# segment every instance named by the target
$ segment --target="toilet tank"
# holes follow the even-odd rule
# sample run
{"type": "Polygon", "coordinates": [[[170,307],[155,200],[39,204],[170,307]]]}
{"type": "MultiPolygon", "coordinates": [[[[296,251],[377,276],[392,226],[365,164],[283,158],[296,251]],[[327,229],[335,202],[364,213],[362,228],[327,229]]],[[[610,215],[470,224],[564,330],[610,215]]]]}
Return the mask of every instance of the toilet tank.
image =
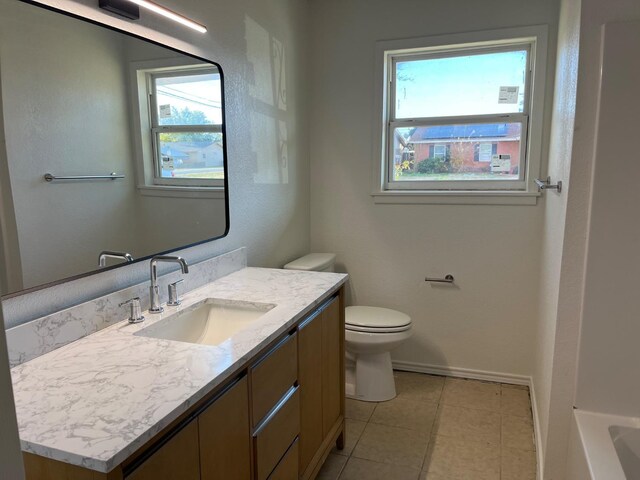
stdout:
{"type": "Polygon", "coordinates": [[[335,259],[336,255],[332,253],[311,253],[284,265],[284,269],[314,271],[334,272],[335,259]]]}

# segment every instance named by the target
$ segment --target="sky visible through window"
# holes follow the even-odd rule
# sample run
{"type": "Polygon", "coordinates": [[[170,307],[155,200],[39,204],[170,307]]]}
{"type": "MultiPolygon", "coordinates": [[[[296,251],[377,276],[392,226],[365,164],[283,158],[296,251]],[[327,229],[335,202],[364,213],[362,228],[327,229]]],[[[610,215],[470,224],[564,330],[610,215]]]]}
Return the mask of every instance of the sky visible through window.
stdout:
{"type": "Polygon", "coordinates": [[[421,118],[427,118],[451,116],[514,113],[523,111],[527,65],[527,50],[512,51],[405,61],[398,60],[396,64],[396,119],[421,118]],[[510,98],[508,103],[499,103],[501,87],[517,87],[517,93],[510,98]]]}
{"type": "MultiPolygon", "coordinates": [[[[221,124],[222,120],[220,76],[216,74],[205,74],[191,75],[156,78],[156,86],[158,97],[157,103],[159,108],[169,105],[167,112],[171,112],[174,108],[181,112],[186,108],[193,112],[202,112],[206,118],[205,124],[221,124]]],[[[166,124],[166,115],[160,112],[160,124],[166,124]]]]}

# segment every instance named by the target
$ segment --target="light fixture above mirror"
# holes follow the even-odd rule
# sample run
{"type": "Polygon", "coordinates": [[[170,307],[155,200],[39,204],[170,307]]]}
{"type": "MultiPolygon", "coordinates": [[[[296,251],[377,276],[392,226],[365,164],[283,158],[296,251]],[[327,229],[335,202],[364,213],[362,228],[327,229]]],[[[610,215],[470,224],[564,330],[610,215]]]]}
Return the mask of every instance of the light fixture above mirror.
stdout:
{"type": "Polygon", "coordinates": [[[207,33],[207,28],[203,25],[198,23],[190,19],[167,8],[146,0],[99,0],[99,6],[106,10],[132,20],[139,19],[139,7],[142,7],[153,12],[180,24],[202,33],[207,33]]]}

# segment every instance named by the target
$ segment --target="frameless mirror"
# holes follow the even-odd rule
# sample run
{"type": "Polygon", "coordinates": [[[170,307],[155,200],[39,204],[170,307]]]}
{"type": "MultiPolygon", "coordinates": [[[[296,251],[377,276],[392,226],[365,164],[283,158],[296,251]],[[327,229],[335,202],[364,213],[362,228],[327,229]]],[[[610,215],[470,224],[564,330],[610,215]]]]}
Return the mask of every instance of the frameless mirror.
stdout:
{"type": "Polygon", "coordinates": [[[13,0],[0,0],[0,264],[0,294],[7,294],[82,275],[224,236],[228,230],[228,218],[223,74],[219,65],[119,31],[53,10],[13,0]]]}

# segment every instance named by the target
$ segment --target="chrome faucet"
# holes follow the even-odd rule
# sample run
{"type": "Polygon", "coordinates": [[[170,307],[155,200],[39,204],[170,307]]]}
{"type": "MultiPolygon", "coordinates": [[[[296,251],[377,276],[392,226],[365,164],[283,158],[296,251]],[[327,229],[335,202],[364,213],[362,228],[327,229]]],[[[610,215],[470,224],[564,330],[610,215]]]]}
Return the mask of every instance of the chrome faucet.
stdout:
{"type": "Polygon", "coordinates": [[[151,280],[150,293],[150,304],[149,313],[159,313],[163,312],[163,308],[161,306],[158,282],[157,281],[157,263],[162,262],[169,262],[178,263],[181,267],[182,273],[186,275],[189,271],[187,262],[182,258],[178,256],[157,255],[153,257],[150,262],[150,276],[151,280]]]}
{"type": "Polygon", "coordinates": [[[99,266],[102,267],[106,266],[106,262],[107,258],[117,258],[122,259],[129,263],[134,261],[134,259],[129,253],[116,251],[105,250],[99,253],[99,266]]]}

